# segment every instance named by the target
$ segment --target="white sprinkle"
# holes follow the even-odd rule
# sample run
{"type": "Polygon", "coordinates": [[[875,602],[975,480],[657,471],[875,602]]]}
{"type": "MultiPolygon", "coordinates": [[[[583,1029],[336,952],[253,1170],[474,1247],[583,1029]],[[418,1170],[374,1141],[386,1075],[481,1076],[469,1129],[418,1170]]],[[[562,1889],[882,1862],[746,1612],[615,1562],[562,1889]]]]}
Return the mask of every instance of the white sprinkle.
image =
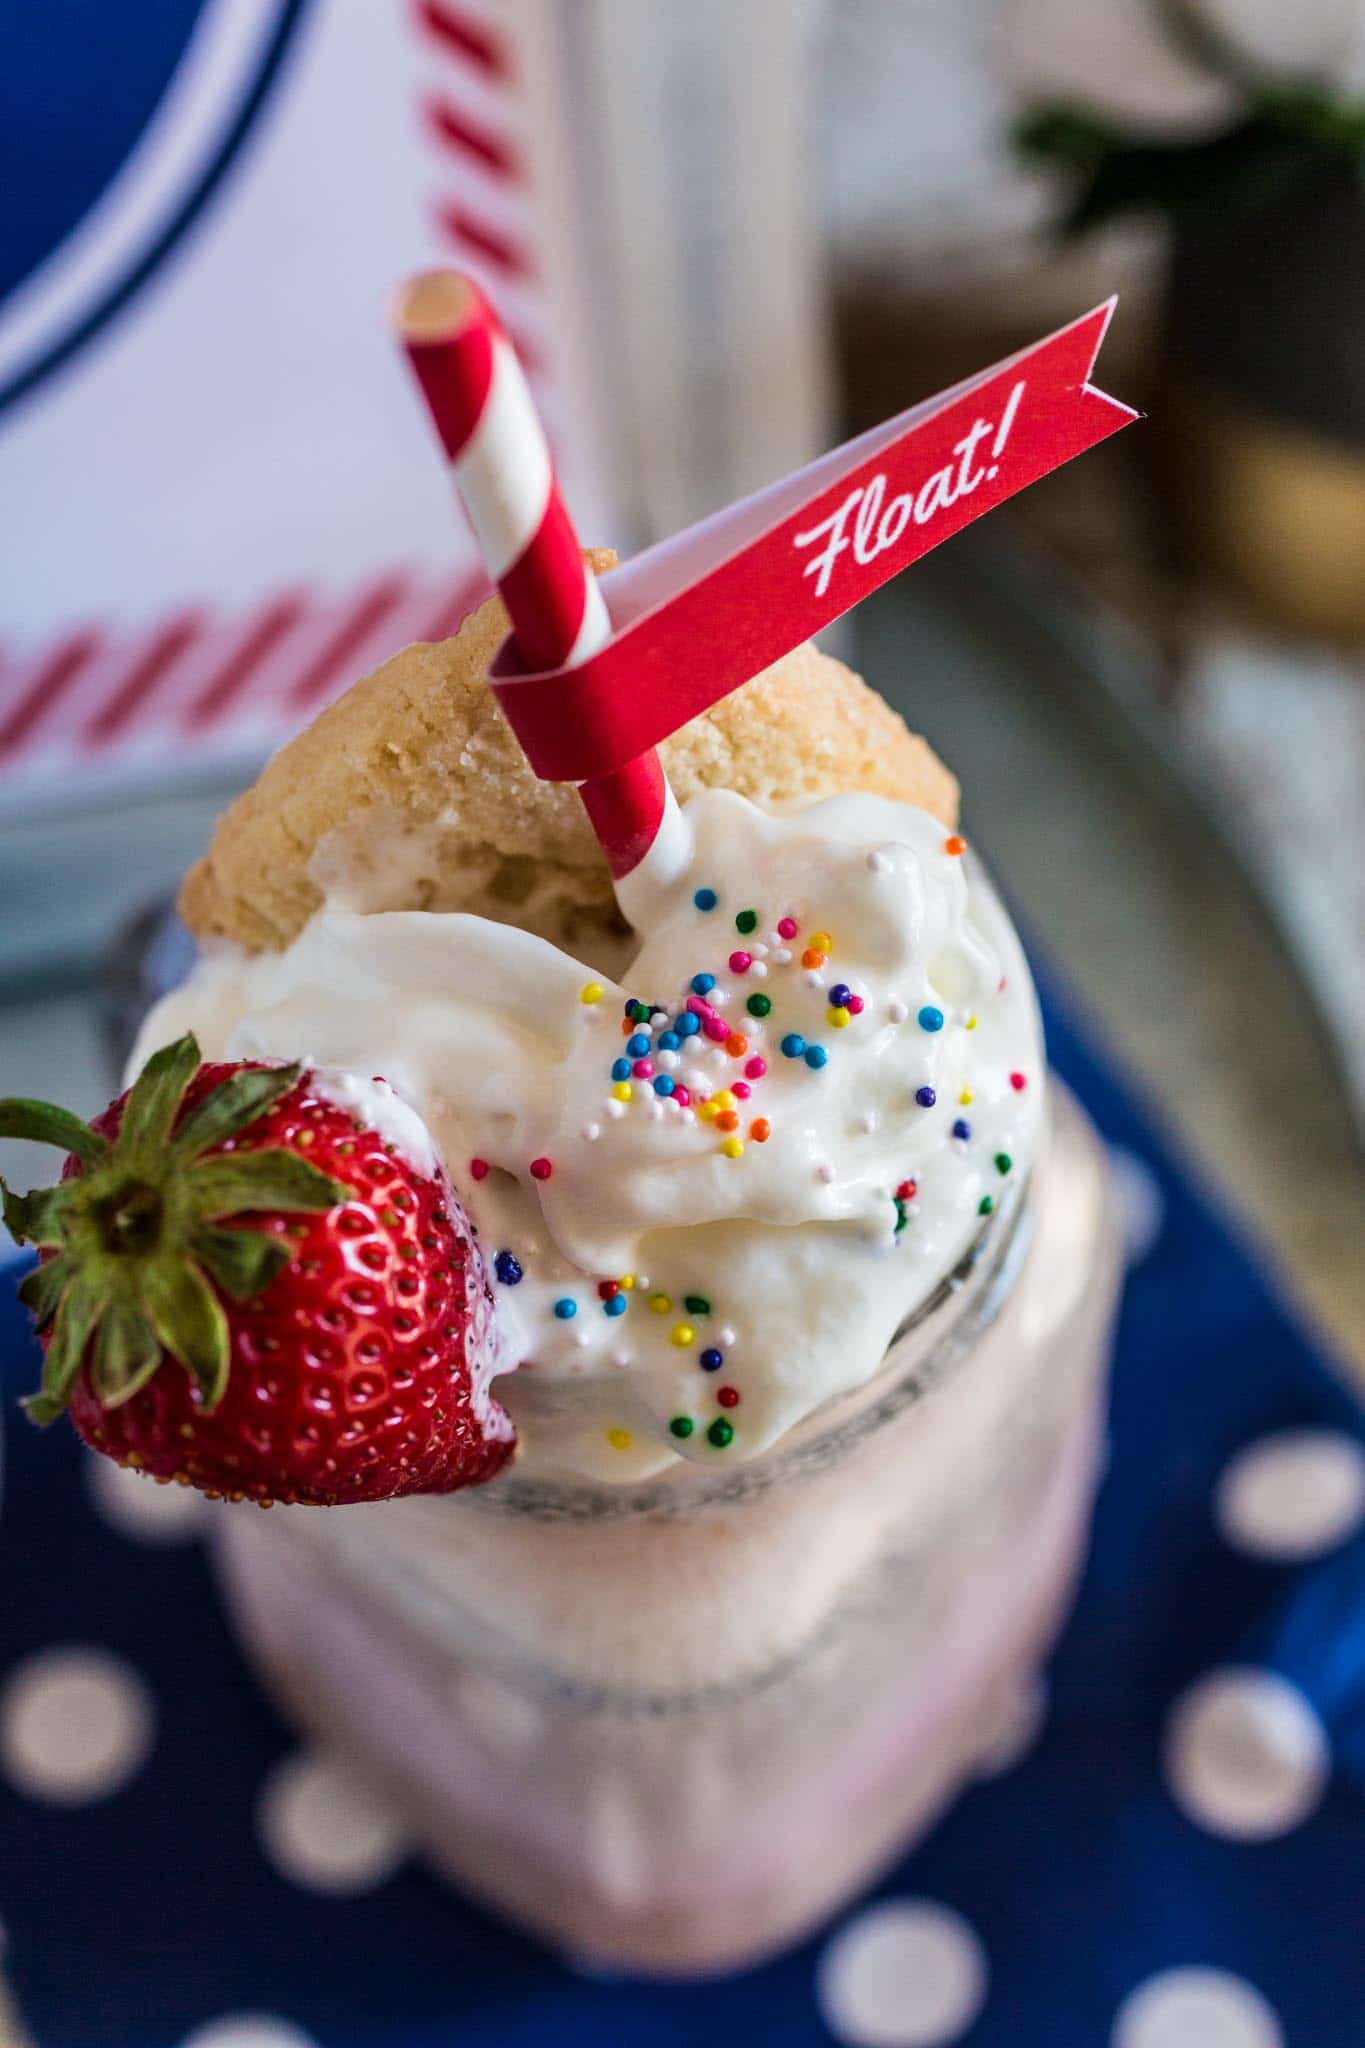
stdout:
{"type": "Polygon", "coordinates": [[[618,1120],[624,1116],[626,1107],[625,1103],[613,1098],[608,1100],[604,1106],[606,1114],[612,1118],[618,1120]]]}
{"type": "Polygon", "coordinates": [[[867,854],[866,864],[869,870],[875,873],[882,873],[889,872],[892,866],[892,862],[887,854],[880,850],[873,850],[867,854]]]}
{"type": "Polygon", "coordinates": [[[672,1073],[677,1069],[680,1063],[680,1054],[672,1050],[666,1049],[655,1053],[655,1064],[663,1071],[672,1073]]]}
{"type": "Polygon", "coordinates": [[[803,978],[807,986],[814,989],[820,988],[822,984],[822,975],[820,970],[810,969],[805,972],[803,978]]]}
{"type": "Polygon", "coordinates": [[[771,957],[774,965],[783,966],[789,964],[793,956],[790,950],[783,946],[779,946],[773,953],[771,957]]]}
{"type": "Polygon", "coordinates": [[[753,978],[760,981],[766,979],[769,970],[766,961],[755,959],[751,965],[749,972],[753,978]]]}
{"type": "Polygon", "coordinates": [[[897,997],[893,997],[888,1000],[887,1007],[887,1016],[892,1023],[898,1024],[905,1022],[909,1014],[908,1007],[904,1001],[897,997]]]}
{"type": "Polygon", "coordinates": [[[575,1342],[579,1349],[587,1349],[592,1341],[590,1330],[584,1326],[579,1326],[573,1334],[575,1342]]]}
{"type": "Polygon", "coordinates": [[[663,1106],[660,1098],[651,1093],[647,1098],[647,1113],[650,1120],[655,1121],[663,1120],[663,1106]]]}
{"type": "Polygon", "coordinates": [[[866,1135],[874,1133],[878,1126],[878,1119],[875,1111],[865,1110],[858,1119],[857,1127],[860,1132],[866,1135]]]}
{"type": "Polygon", "coordinates": [[[596,1142],[601,1136],[601,1125],[595,1122],[591,1122],[583,1127],[581,1136],[588,1142],[596,1142]]]}
{"type": "Polygon", "coordinates": [[[710,991],[706,1000],[714,1007],[723,1006],[728,1000],[731,993],[730,989],[718,985],[710,991]]]}
{"type": "Polygon", "coordinates": [[[691,1091],[705,1091],[709,1088],[710,1076],[696,1066],[687,1071],[685,1077],[685,1083],[691,1091]]]}
{"type": "Polygon", "coordinates": [[[709,1049],[709,1056],[713,1063],[723,1065],[727,1063],[729,1056],[723,1044],[714,1042],[709,1049]]]}
{"type": "Polygon", "coordinates": [[[616,1352],[613,1356],[613,1365],[622,1370],[630,1369],[634,1361],[634,1355],[630,1350],[623,1349],[616,1352]]]}
{"type": "Polygon", "coordinates": [[[642,1272],[636,1274],[636,1290],[647,1290],[651,1284],[650,1278],[648,1274],[642,1272]]]}
{"type": "Polygon", "coordinates": [[[751,960],[766,959],[770,947],[764,942],[752,942],[751,947],[751,960]]]}
{"type": "Polygon", "coordinates": [[[728,1351],[734,1347],[737,1341],[736,1333],[732,1326],[725,1325],[721,1327],[718,1333],[718,1343],[721,1348],[728,1351]]]}

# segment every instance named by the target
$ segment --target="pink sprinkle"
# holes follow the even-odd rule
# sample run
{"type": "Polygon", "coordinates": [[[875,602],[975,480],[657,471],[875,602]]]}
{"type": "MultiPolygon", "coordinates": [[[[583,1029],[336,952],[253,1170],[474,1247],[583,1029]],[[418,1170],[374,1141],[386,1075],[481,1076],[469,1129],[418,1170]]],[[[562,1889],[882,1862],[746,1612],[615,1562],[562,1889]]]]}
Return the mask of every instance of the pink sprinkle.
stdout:
{"type": "Polygon", "coordinates": [[[857,995],[850,995],[847,1001],[846,1006],[851,1015],[860,1015],[864,1008],[864,999],[857,995]]]}
{"type": "Polygon", "coordinates": [[[553,1169],[551,1161],[546,1157],[541,1156],[530,1162],[529,1170],[532,1177],[539,1181],[546,1180],[551,1177],[553,1169]]]}
{"type": "Polygon", "coordinates": [[[690,1091],[684,1085],[676,1085],[673,1091],[671,1099],[682,1108],[690,1107],[691,1099],[690,1091]]]}
{"type": "Polygon", "coordinates": [[[767,1071],[766,1061],[762,1057],[756,1056],[747,1061],[744,1071],[749,1080],[757,1080],[763,1078],[767,1071]]]}
{"type": "Polygon", "coordinates": [[[746,1100],[750,1098],[752,1091],[748,1081],[736,1081],[731,1084],[731,1091],[739,1100],[746,1100]]]}
{"type": "Polygon", "coordinates": [[[632,1072],[636,1078],[649,1079],[655,1072],[653,1063],[647,1059],[640,1059],[633,1063],[632,1072]]]}
{"type": "Polygon", "coordinates": [[[692,993],[687,999],[686,1008],[691,1012],[700,1016],[708,1015],[710,1007],[702,997],[692,993]]]}
{"type": "Polygon", "coordinates": [[[1009,1077],[1011,1087],[1017,1092],[1022,1092],[1027,1086],[1026,1076],[1021,1072],[1016,1071],[1011,1073],[1009,1077]]]}
{"type": "Polygon", "coordinates": [[[729,1035],[729,1028],[724,1019],[712,1012],[704,1017],[702,1029],[705,1036],[712,1041],[724,1042],[729,1035]]]}
{"type": "Polygon", "coordinates": [[[470,1159],[469,1168],[472,1177],[476,1182],[485,1179],[490,1169],[487,1161],[480,1157],[470,1159]]]}
{"type": "Polygon", "coordinates": [[[779,935],[785,940],[790,940],[797,936],[799,930],[799,926],[796,920],[789,916],[785,916],[779,921],[776,928],[779,935]]]}
{"type": "Polygon", "coordinates": [[[729,968],[738,975],[746,972],[751,964],[752,957],[748,952],[741,950],[735,950],[729,957],[729,968]]]}

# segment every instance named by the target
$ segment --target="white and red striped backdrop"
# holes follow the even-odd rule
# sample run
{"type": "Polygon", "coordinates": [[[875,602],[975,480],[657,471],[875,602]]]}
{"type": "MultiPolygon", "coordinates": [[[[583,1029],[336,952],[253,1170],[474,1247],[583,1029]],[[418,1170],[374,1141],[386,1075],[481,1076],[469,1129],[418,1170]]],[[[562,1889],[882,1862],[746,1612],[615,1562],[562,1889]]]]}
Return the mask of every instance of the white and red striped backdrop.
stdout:
{"type": "MultiPolygon", "coordinates": [[[[285,74],[205,221],[154,281],[74,362],[0,417],[0,523],[6,531],[0,626],[0,809],[262,755],[356,676],[408,640],[445,635],[487,586],[384,324],[386,293],[402,271],[453,256],[491,291],[529,369],[572,503],[590,536],[608,532],[588,301],[558,11],[553,0],[311,0],[285,74]]],[[[217,11],[247,13],[257,0],[217,0],[217,11]]]]}

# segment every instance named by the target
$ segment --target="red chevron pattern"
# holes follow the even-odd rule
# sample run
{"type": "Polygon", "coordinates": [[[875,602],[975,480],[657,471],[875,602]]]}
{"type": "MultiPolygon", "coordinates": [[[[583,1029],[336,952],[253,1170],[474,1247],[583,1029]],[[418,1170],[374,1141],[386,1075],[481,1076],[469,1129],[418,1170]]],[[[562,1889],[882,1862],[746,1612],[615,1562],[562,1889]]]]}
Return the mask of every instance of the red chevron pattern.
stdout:
{"type": "MultiPolygon", "coordinates": [[[[300,589],[276,591],[243,613],[226,617],[195,601],[137,631],[94,620],[27,654],[0,658],[0,802],[119,773],[163,776],[201,759],[262,754],[312,717],[356,675],[409,641],[444,639],[487,591],[487,581],[466,565],[448,577],[419,576],[395,564],[339,599],[300,589]]],[[[514,35],[492,0],[409,0],[408,15],[422,60],[414,111],[431,163],[430,217],[441,241],[459,248],[462,263],[497,286],[512,337],[529,375],[543,380],[550,356],[540,314],[524,108],[514,35]]]]}

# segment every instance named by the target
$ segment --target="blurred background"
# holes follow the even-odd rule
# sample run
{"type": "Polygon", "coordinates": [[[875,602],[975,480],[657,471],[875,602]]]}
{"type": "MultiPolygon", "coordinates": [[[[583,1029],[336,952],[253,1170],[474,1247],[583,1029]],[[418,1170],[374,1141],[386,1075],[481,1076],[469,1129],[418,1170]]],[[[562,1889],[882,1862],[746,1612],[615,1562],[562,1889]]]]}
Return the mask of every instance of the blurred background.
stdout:
{"type": "Polygon", "coordinates": [[[489,286],[529,366],[582,531],[631,551],[1119,292],[1099,379],[1150,417],[926,559],[846,623],[844,647],[962,776],[969,827],[1012,895],[1041,963],[1102,1023],[1163,1117],[1337,1345],[1365,1371],[1365,672],[1365,8],[1351,0],[692,0],[682,9],[606,0],[170,0],[117,11],[92,0],[0,1],[0,1086],[96,1106],[108,1095],[119,1028],[178,953],[158,913],[225,802],[277,743],[398,644],[450,632],[482,582],[383,319],[387,291],[411,267],[458,259],[489,286]]]}

